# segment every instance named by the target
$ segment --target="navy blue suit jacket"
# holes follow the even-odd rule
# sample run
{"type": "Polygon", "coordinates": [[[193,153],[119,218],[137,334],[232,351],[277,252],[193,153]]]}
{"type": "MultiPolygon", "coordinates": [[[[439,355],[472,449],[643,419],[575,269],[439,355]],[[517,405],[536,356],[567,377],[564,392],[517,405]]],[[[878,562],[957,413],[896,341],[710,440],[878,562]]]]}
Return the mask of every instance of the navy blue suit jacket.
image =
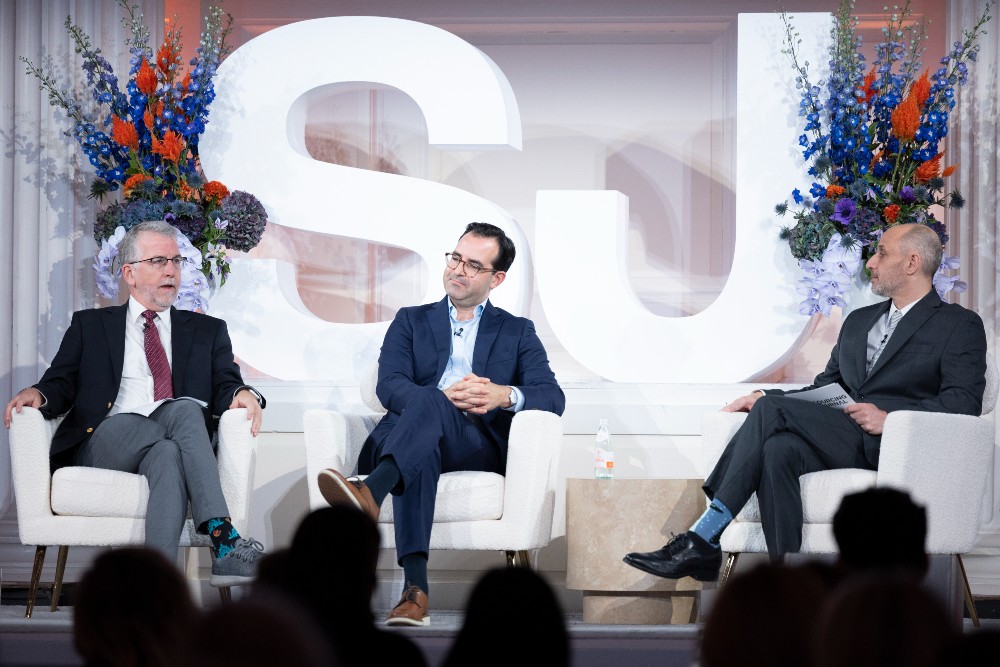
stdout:
{"type": "MultiPolygon", "coordinates": [[[[376,393],[388,413],[375,428],[361,460],[389,434],[413,394],[422,387],[436,387],[445,370],[451,351],[452,334],[447,296],[439,302],[400,309],[387,331],[380,352],[376,393]]],[[[480,321],[472,362],[472,372],[499,385],[516,386],[524,396],[524,409],[545,410],[561,416],[565,407],[565,397],[550,368],[546,353],[531,321],[495,307],[487,301],[480,321]]],[[[514,413],[498,408],[478,417],[486,433],[498,444],[505,462],[510,428],[514,413]]]]}
{"type": "MultiPolygon", "coordinates": [[[[75,452],[108,414],[118,394],[124,365],[126,320],[128,303],[119,306],[76,311],[52,364],[35,386],[45,397],[46,402],[41,410],[48,419],[67,414],[54,435],[50,452],[54,467],[71,464],[75,452]]],[[[236,392],[245,386],[235,360],[225,321],[207,315],[174,309],[170,309],[171,323],[172,377],[175,396],[188,396],[208,402],[207,421],[211,432],[213,424],[212,416],[219,416],[229,407],[236,392]]]]}

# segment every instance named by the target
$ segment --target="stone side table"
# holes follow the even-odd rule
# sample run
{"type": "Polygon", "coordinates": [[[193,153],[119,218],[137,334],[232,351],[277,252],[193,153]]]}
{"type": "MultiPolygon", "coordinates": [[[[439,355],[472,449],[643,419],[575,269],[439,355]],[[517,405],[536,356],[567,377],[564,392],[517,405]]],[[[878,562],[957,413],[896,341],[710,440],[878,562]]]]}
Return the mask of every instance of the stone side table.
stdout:
{"type": "Polygon", "coordinates": [[[699,609],[698,594],[704,588],[714,588],[714,583],[706,584],[687,577],[676,581],[647,574],[624,563],[624,554],[634,551],[651,551],[661,548],[673,535],[685,532],[706,508],[706,498],[701,489],[703,480],[669,479],[567,479],[566,504],[567,588],[583,591],[583,622],[606,624],[674,624],[695,622],[699,609]]]}

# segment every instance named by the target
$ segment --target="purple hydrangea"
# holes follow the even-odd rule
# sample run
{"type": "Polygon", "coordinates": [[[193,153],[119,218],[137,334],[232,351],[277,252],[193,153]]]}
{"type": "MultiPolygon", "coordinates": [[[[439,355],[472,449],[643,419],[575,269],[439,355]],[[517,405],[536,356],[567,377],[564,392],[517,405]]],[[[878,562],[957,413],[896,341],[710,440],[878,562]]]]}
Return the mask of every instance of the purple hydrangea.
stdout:
{"type": "Polygon", "coordinates": [[[267,219],[267,213],[263,206],[256,197],[249,193],[237,190],[232,192],[223,202],[218,214],[220,218],[228,223],[225,231],[224,242],[227,247],[236,250],[245,252],[250,250],[258,244],[266,227],[267,219]]]}

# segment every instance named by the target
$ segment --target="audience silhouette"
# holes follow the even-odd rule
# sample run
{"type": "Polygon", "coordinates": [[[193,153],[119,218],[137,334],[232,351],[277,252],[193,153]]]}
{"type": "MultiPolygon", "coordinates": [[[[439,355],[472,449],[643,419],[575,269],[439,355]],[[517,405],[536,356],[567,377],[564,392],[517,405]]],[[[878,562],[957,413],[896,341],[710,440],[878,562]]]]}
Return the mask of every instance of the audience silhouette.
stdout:
{"type": "Polygon", "coordinates": [[[939,667],[954,638],[952,625],[938,601],[908,575],[869,574],[856,576],[843,584],[830,598],[819,620],[813,646],[813,667],[939,667]]]}
{"type": "Polygon", "coordinates": [[[473,589],[467,603],[462,627],[451,646],[441,667],[461,667],[469,665],[512,665],[524,662],[527,649],[532,655],[545,656],[544,663],[550,667],[563,667],[571,664],[569,638],[563,611],[551,586],[541,575],[530,569],[521,567],[509,568],[491,569],[481,577],[473,589]],[[500,629],[509,636],[509,640],[497,640],[500,629]]]}
{"type": "Polygon", "coordinates": [[[873,487],[865,490],[844,496],[833,520],[833,531],[839,549],[837,563],[844,576],[862,573],[895,574],[908,577],[919,583],[927,573],[929,562],[925,547],[927,520],[925,507],[915,503],[907,492],[889,487],[873,487]]]}
{"type": "Polygon", "coordinates": [[[185,664],[191,667],[218,667],[222,665],[238,665],[242,667],[273,667],[277,665],[300,667],[337,667],[343,664],[335,658],[335,654],[326,637],[312,618],[289,598],[274,591],[259,592],[230,604],[225,604],[209,610],[196,625],[190,640],[189,658],[185,664]]]}
{"type": "Polygon", "coordinates": [[[143,545],[106,551],[97,557],[77,584],[77,597],[73,611],[73,632],[76,651],[88,667],[155,667],[187,664],[185,649],[199,613],[193,602],[187,582],[177,567],[161,553],[143,545]]]}
{"type": "Polygon", "coordinates": [[[297,529],[290,547],[262,559],[257,580],[251,592],[252,597],[279,593],[296,602],[313,618],[332,646],[339,665],[405,664],[409,667],[426,667],[426,659],[417,644],[398,631],[386,630],[375,625],[371,601],[377,582],[376,568],[381,539],[376,524],[369,515],[351,505],[338,505],[315,510],[305,517],[297,529]]]}
{"type": "Polygon", "coordinates": [[[700,667],[808,667],[810,639],[828,591],[828,585],[811,569],[766,563],[734,576],[721,588],[705,619],[700,646],[700,667]]]}

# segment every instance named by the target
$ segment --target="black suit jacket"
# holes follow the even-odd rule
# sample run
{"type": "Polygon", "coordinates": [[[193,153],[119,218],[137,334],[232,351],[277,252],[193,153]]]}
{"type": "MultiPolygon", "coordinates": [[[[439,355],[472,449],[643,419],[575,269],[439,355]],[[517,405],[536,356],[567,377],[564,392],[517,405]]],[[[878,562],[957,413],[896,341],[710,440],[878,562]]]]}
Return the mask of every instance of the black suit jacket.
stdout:
{"type": "MultiPolygon", "coordinates": [[[[890,300],[862,308],[851,313],[844,322],[826,367],[807,389],[838,382],[856,402],[873,403],[884,411],[911,410],[980,415],[985,388],[986,340],[984,326],[978,314],[956,304],[944,303],[933,288],[899,322],[871,372],[866,375],[867,335],[877,320],[889,311],[890,300]]],[[[873,466],[877,464],[881,436],[865,433],[865,456],[873,466]]]]}
{"type": "MultiPolygon", "coordinates": [[[[400,309],[386,333],[379,357],[376,393],[388,412],[373,432],[369,444],[381,443],[392,429],[414,392],[421,387],[436,386],[443,374],[450,356],[452,336],[448,301],[446,297],[439,302],[400,309]]],[[[546,353],[530,319],[515,316],[486,302],[479,325],[472,361],[472,372],[499,385],[516,386],[524,396],[524,409],[546,410],[561,416],[565,407],[565,397],[550,368],[546,353]]],[[[505,461],[508,437],[514,413],[498,408],[478,417],[485,430],[499,446],[505,461]]]]}
{"type": "MultiPolygon", "coordinates": [[[[74,453],[108,414],[118,394],[124,363],[126,322],[128,303],[118,306],[75,312],[52,364],[35,386],[45,397],[46,403],[41,409],[47,419],[66,414],[53,438],[50,453],[54,468],[72,463],[74,453]]],[[[188,396],[205,401],[210,406],[205,415],[211,432],[215,418],[227,410],[236,392],[245,386],[235,360],[225,321],[206,315],[172,308],[170,312],[171,321],[172,377],[175,397],[188,396]]]]}

